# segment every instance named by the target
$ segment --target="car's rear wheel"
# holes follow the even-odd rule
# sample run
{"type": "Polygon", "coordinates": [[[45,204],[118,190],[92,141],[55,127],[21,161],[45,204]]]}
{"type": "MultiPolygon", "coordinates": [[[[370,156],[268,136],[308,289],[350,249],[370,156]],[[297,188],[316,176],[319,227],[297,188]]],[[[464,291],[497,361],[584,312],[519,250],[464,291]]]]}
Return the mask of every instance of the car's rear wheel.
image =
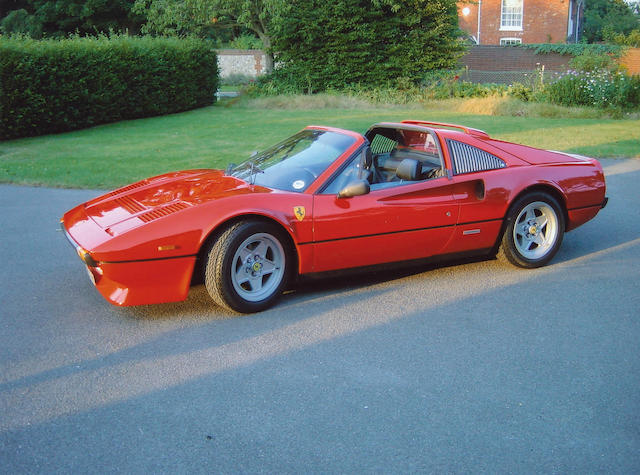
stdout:
{"type": "Polygon", "coordinates": [[[280,296],[287,280],[289,263],[287,241],[282,232],[275,224],[253,220],[239,222],[224,230],[210,246],[207,256],[204,279],[207,290],[214,301],[224,307],[242,313],[251,313],[261,311],[273,305],[280,296]]]}
{"type": "Polygon", "coordinates": [[[544,192],[535,192],[524,196],[514,203],[507,214],[505,229],[500,247],[499,256],[505,258],[514,265],[526,268],[535,268],[547,264],[557,252],[562,242],[565,226],[564,215],[560,206],[554,197],[544,192]]]}

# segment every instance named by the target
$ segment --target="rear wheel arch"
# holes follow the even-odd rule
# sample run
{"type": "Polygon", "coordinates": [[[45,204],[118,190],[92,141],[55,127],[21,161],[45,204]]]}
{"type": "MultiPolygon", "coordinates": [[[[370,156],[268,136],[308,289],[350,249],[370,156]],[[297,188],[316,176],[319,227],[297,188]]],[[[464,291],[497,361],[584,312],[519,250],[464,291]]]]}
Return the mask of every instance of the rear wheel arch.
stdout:
{"type": "MultiPolygon", "coordinates": [[[[509,212],[513,206],[522,196],[537,192],[541,192],[549,194],[556,200],[562,211],[564,217],[565,227],[568,225],[568,215],[566,199],[563,193],[557,188],[548,184],[538,184],[529,187],[523,190],[510,202],[509,212]]],[[[505,216],[508,215],[508,211],[505,216]]]]}
{"type": "Polygon", "coordinates": [[[496,254],[500,257],[519,267],[533,268],[545,265],[554,257],[561,245],[566,228],[566,204],[556,193],[550,192],[548,187],[531,187],[517,195],[510,205],[504,219],[502,229],[495,247],[496,254]]]}
{"type": "Polygon", "coordinates": [[[536,184],[528,187],[522,190],[511,199],[505,213],[500,231],[497,236],[496,241],[491,253],[493,255],[497,254],[507,226],[507,218],[510,214],[515,204],[517,204],[524,196],[538,192],[547,193],[555,199],[560,207],[563,215],[565,228],[563,231],[565,232],[569,222],[568,212],[565,198],[563,193],[554,186],[547,184],[536,184]]]}

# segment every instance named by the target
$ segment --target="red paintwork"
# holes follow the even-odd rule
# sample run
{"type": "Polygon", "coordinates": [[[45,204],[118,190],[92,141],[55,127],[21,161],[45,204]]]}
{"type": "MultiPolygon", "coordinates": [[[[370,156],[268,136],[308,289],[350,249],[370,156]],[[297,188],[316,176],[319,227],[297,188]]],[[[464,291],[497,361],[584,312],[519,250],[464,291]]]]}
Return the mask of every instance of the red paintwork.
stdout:
{"type": "Polygon", "coordinates": [[[251,216],[269,219],[279,224],[290,237],[296,253],[299,273],[304,274],[421,258],[437,255],[493,248],[498,241],[504,216],[517,196],[534,186],[543,186],[554,192],[566,210],[568,231],[595,217],[606,197],[602,168],[596,160],[541,150],[491,139],[486,133],[467,127],[418,121],[405,121],[413,126],[426,127],[437,136],[448,174],[439,178],[375,190],[365,195],[343,199],[317,192],[333,174],[366,140],[361,134],[327,127],[310,127],[346,134],[357,140],[302,193],[280,191],[249,184],[217,170],[189,170],[150,178],[106,194],[72,209],[63,216],[62,224],[76,247],[86,250],[98,265],[89,269],[101,294],[116,305],[134,305],[178,301],[186,298],[197,256],[210,235],[230,220],[251,216]],[[503,159],[508,166],[502,169],[452,176],[451,158],[445,141],[449,138],[477,147],[503,159]],[[294,206],[304,206],[307,214],[302,221],[295,218],[294,206]],[[479,185],[485,191],[481,197],[477,192],[479,185]]]}

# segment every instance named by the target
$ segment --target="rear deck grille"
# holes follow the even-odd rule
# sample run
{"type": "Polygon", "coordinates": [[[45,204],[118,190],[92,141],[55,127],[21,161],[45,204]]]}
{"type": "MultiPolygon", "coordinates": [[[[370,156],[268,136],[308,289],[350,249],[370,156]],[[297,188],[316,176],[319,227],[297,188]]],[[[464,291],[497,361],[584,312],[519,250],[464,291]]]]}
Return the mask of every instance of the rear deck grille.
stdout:
{"type": "Polygon", "coordinates": [[[121,194],[122,193],[130,191],[143,186],[147,184],[147,183],[143,181],[126,186],[113,191],[107,194],[107,196],[116,196],[121,194]]]}
{"type": "Polygon", "coordinates": [[[145,213],[138,216],[143,222],[148,222],[164,217],[188,207],[188,205],[182,202],[178,202],[157,208],[151,211],[145,213]]]}
{"type": "Polygon", "coordinates": [[[115,202],[120,206],[128,211],[129,213],[134,214],[139,213],[145,210],[146,208],[132,198],[127,196],[123,196],[115,199],[115,202]]]}

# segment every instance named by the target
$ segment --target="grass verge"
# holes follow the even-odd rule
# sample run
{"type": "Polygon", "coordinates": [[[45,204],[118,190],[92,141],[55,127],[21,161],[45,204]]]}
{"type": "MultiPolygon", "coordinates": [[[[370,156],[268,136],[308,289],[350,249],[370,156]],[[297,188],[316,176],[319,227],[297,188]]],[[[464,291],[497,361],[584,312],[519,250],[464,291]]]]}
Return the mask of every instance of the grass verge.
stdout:
{"type": "Polygon", "coordinates": [[[409,118],[459,123],[484,130],[494,137],[542,148],[560,150],[597,157],[640,157],[640,119],[617,120],[590,117],[588,112],[577,110],[571,119],[515,113],[509,116],[487,115],[514,106],[509,103],[475,101],[440,102],[422,106],[376,106],[335,96],[328,101],[302,96],[291,98],[278,108],[272,103],[245,101],[222,101],[214,106],[188,112],[160,117],[121,122],[68,133],[0,142],[0,182],[46,186],[108,189],[146,177],[174,170],[193,168],[224,168],[229,162],[242,160],[252,152],[269,146],[310,124],[335,126],[363,132],[373,123],[380,121],[396,121],[409,118]],[[292,102],[298,105],[289,110],[292,102]]]}

